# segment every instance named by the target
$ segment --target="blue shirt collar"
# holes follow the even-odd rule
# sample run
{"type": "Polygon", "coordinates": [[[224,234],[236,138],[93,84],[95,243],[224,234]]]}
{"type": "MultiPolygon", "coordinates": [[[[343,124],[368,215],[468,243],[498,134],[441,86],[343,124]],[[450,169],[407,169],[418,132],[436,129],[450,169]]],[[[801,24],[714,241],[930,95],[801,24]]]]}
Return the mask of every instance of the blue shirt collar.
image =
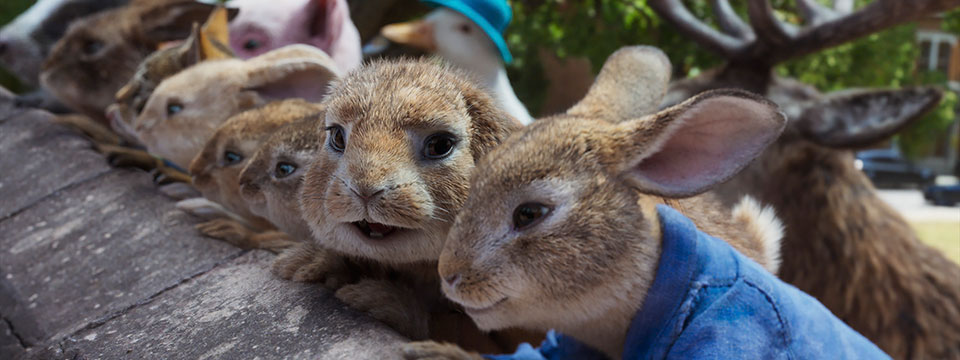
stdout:
{"type": "Polygon", "coordinates": [[[665,205],[657,205],[662,235],[662,249],[655,279],[641,309],[635,316],[628,331],[623,356],[624,358],[635,359],[640,358],[643,350],[654,348],[658,339],[662,338],[665,332],[672,331],[671,321],[675,318],[694,280],[698,267],[697,245],[699,232],[692,222],[677,211],[665,205]]]}

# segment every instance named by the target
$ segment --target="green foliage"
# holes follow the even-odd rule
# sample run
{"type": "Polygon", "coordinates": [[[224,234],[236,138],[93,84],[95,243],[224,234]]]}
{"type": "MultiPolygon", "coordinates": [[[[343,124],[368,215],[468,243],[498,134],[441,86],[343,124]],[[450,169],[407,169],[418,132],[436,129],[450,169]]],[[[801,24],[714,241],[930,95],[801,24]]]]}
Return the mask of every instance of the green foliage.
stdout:
{"type": "MultiPolygon", "coordinates": [[[[645,0],[592,0],[582,1],[560,0],[510,0],[515,16],[508,32],[508,42],[517,60],[508,70],[518,96],[534,113],[542,105],[546,82],[537,55],[539,48],[551,50],[560,56],[582,56],[590,59],[596,72],[609,54],[624,45],[637,44],[654,45],[664,50],[674,63],[674,78],[690,77],[722,63],[722,59],[704,50],[657,17],[645,0]]],[[[827,92],[856,87],[896,87],[925,84],[946,85],[944,74],[919,72],[915,65],[920,52],[915,40],[916,25],[907,24],[779,65],[775,70],[779,75],[793,77],[827,92]]],[[[901,135],[899,141],[907,154],[917,155],[929,150],[936,136],[943,133],[955,119],[956,93],[947,94],[938,108],[901,135]]],[[[772,4],[781,20],[797,24],[802,23],[791,0],[772,0],[772,4]]],[[[709,23],[714,17],[707,1],[684,1],[696,18],[709,23]]],[[[945,14],[943,29],[960,34],[960,8],[945,14]]],[[[733,1],[734,8],[745,17],[745,1],[733,1]]],[[[856,9],[868,4],[872,0],[856,0],[856,9]]]]}
{"type": "MultiPolygon", "coordinates": [[[[33,4],[36,0],[4,0],[0,2],[0,26],[5,25],[33,4]]],[[[2,86],[13,91],[18,92],[24,90],[23,87],[15,77],[0,66],[0,86],[2,86]]]]}

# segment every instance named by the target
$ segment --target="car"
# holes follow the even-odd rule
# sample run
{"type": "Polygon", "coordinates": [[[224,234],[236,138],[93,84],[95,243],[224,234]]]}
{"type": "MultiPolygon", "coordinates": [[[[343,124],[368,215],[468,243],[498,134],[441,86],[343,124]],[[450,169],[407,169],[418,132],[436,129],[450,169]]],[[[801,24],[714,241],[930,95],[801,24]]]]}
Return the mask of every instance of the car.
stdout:
{"type": "Polygon", "coordinates": [[[858,152],[856,156],[855,166],[866,174],[877,187],[892,187],[915,186],[922,189],[934,183],[935,175],[931,170],[917,166],[905,159],[899,151],[894,149],[877,149],[858,152]]]}
{"type": "Polygon", "coordinates": [[[960,184],[956,184],[952,185],[933,185],[929,186],[924,189],[924,198],[930,201],[935,205],[942,206],[953,206],[958,203],[960,203],[960,184]]]}

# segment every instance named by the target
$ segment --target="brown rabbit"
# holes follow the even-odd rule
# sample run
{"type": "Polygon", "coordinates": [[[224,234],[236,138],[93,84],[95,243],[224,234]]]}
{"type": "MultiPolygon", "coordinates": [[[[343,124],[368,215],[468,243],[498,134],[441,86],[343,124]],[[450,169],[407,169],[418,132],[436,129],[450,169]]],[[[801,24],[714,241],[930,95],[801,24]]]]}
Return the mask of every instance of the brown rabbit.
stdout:
{"type": "Polygon", "coordinates": [[[310,229],[301,215],[299,202],[290,200],[298,197],[307,169],[324,145],[326,131],[324,127],[325,117],[322,113],[317,116],[309,116],[279,128],[264,141],[240,174],[239,186],[241,195],[250,207],[251,212],[268,220],[294,240],[303,241],[313,238],[310,229]]]}
{"type": "MultiPolygon", "coordinates": [[[[466,196],[468,177],[476,161],[522,125],[497,107],[489,95],[460,72],[425,60],[406,60],[395,62],[378,61],[363,66],[337,82],[326,100],[325,128],[329,130],[327,141],[306,173],[300,199],[303,216],[312,230],[315,243],[332,252],[367,260],[393,275],[365,279],[341,288],[335,293],[341,300],[384,321],[408,336],[421,339],[431,336],[457,335],[429,331],[431,321],[456,311],[442,299],[435,266],[447,229],[466,196]]],[[[278,274],[289,279],[304,267],[320,274],[335,272],[342,262],[337,256],[315,256],[316,246],[309,244],[281,254],[274,266],[278,274]]],[[[301,274],[300,278],[318,278],[301,274]]]]}
{"type": "Polygon", "coordinates": [[[183,43],[154,52],[139,64],[133,76],[115,95],[116,102],[107,108],[107,116],[113,129],[132,143],[137,141],[130,125],[142,111],[145,104],[156,87],[165,79],[201,61],[228,58],[232,58],[233,54],[227,45],[230,41],[227,24],[230,14],[226,8],[220,7],[212,12],[202,28],[195,23],[190,35],[183,43]]]}
{"type": "Polygon", "coordinates": [[[189,172],[192,176],[192,183],[207,199],[223,205],[227,210],[241,217],[244,221],[240,223],[230,219],[215,219],[197,226],[200,231],[206,235],[222,239],[240,247],[273,249],[287,245],[286,237],[279,234],[259,234],[258,231],[276,229],[269,221],[254,214],[250,205],[241,197],[238,182],[241,172],[250,161],[262,142],[275,130],[294,121],[308,117],[316,117],[320,107],[300,99],[290,99],[269,103],[265,106],[237,114],[223,123],[209,140],[204,148],[190,164],[189,172]]]}
{"type": "Polygon", "coordinates": [[[195,65],[165,80],[155,89],[141,113],[132,124],[133,131],[149,152],[167,159],[179,166],[186,167],[214,132],[227,118],[242,111],[261,106],[270,101],[288,98],[303,98],[310,101],[320,101],[326,92],[327,83],[338,76],[338,71],[330,58],[320,50],[306,45],[290,45],[248,60],[226,59],[207,61],[195,65]]]}
{"type": "Polygon", "coordinates": [[[114,95],[134,73],[139,63],[166,41],[181,40],[189,36],[193,22],[203,22],[215,6],[184,0],[152,0],[148,1],[136,1],[124,7],[113,9],[80,19],[71,24],[65,36],[58,41],[43,64],[40,80],[44,88],[73,110],[106,123],[104,111],[114,101],[114,95]]]}
{"type": "MultiPolygon", "coordinates": [[[[652,282],[660,253],[660,228],[655,205],[665,203],[679,209],[704,232],[729,241],[731,245],[775,274],[778,262],[779,220],[747,198],[733,212],[705,191],[737,173],[781,133],[786,120],[773,103],[747,92],[730,90],[706,93],[676,107],[652,115],[666,88],[670,65],[660,51],[645,47],[627,47],[611,55],[585,99],[564,114],[538,120],[504,142],[481,161],[471,177],[470,194],[449,233],[439,263],[445,294],[462,305],[482,330],[521,327],[542,330],[554,328],[603,351],[614,359],[619,357],[627,327],[652,282]],[[630,81],[645,74],[645,81],[630,81]]],[[[441,344],[415,344],[404,349],[409,358],[472,356],[441,344]]]]}

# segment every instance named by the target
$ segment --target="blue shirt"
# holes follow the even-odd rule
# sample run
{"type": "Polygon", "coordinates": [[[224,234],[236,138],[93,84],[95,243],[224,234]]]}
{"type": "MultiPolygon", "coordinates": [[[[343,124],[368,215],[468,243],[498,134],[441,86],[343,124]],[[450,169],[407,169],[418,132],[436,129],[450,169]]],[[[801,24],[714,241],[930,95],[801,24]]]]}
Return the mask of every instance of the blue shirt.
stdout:
{"type": "MultiPolygon", "coordinates": [[[[880,349],[841,321],[815,299],[772,275],[756,263],[738,252],[725,242],[699,231],[691,221],[670,207],[659,205],[658,210],[663,235],[662,252],[655,279],[642,307],[635,316],[628,331],[623,352],[623,359],[815,359],[820,358],[843,359],[890,359],[880,349]]],[[[571,338],[550,331],[539,349],[523,343],[514,354],[486,356],[498,360],[603,359],[604,355],[571,338]]]]}

